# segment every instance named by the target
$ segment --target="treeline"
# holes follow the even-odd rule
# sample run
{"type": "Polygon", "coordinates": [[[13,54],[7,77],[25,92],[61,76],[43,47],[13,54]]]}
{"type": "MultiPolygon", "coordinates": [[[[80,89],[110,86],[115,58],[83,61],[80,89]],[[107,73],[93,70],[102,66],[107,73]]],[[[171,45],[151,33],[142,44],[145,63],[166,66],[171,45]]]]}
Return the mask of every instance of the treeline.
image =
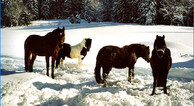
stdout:
{"type": "Polygon", "coordinates": [[[123,23],[137,23],[149,25],[156,24],[174,25],[189,26],[193,26],[193,0],[1,0],[1,27],[9,27],[14,26],[27,25],[33,20],[57,19],[68,19],[72,23],[80,23],[80,19],[84,19],[89,22],[100,22],[107,21],[123,23]]]}

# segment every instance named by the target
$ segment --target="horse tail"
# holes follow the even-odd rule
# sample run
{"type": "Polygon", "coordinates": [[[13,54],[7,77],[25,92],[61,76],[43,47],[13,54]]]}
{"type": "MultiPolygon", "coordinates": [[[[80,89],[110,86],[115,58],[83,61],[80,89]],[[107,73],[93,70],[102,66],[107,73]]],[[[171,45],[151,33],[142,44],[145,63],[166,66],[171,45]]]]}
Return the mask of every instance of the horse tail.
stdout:
{"type": "Polygon", "coordinates": [[[29,49],[29,42],[28,37],[25,41],[24,46],[24,53],[25,51],[24,56],[25,62],[24,60],[25,64],[25,69],[27,73],[29,70],[30,61],[30,57],[31,53],[29,49]]]}
{"type": "Polygon", "coordinates": [[[105,82],[101,79],[100,72],[101,66],[99,61],[97,59],[95,70],[95,74],[94,72],[95,76],[96,82],[100,84],[104,83],[105,82]]]}

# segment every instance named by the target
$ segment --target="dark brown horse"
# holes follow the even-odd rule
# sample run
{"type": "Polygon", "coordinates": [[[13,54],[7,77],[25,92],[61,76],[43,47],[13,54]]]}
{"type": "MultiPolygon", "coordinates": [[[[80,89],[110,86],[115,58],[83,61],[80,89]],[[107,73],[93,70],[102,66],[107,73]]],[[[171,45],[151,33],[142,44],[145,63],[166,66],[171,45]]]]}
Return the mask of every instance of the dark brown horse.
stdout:
{"type": "Polygon", "coordinates": [[[153,49],[151,58],[150,62],[151,66],[154,79],[153,86],[153,90],[151,95],[154,95],[155,93],[155,88],[158,87],[163,87],[164,89],[164,93],[167,94],[166,84],[167,82],[167,77],[170,67],[171,69],[172,62],[170,50],[166,47],[165,39],[164,41],[165,36],[161,37],[157,35],[156,38],[156,39],[154,43],[154,49],[153,49]]]}
{"type": "Polygon", "coordinates": [[[149,56],[150,50],[149,52],[149,47],[144,45],[138,44],[132,44],[130,45],[125,46],[121,48],[120,48],[116,46],[106,46],[100,49],[100,50],[97,56],[95,71],[95,78],[98,84],[99,83],[105,83],[104,87],[105,86],[107,86],[107,82],[106,80],[110,71],[111,71],[112,67],[117,68],[123,68],[127,67],[129,68],[128,77],[128,81],[131,82],[131,77],[134,77],[134,66],[138,58],[141,57],[148,62],[149,62],[150,58],[149,56]],[[103,70],[103,80],[101,79],[100,72],[101,66],[103,70]]]}
{"type": "Polygon", "coordinates": [[[44,36],[35,35],[31,35],[26,39],[24,44],[25,54],[25,68],[26,72],[33,72],[33,65],[35,60],[37,56],[46,56],[46,60],[47,76],[49,76],[49,61],[50,55],[52,58],[52,77],[54,80],[54,63],[57,57],[58,53],[58,52],[62,46],[63,43],[65,39],[65,28],[61,29],[58,27],[57,29],[53,30],[54,31],[48,33],[44,36]],[[31,61],[30,58],[31,54],[32,56],[31,61]]]}

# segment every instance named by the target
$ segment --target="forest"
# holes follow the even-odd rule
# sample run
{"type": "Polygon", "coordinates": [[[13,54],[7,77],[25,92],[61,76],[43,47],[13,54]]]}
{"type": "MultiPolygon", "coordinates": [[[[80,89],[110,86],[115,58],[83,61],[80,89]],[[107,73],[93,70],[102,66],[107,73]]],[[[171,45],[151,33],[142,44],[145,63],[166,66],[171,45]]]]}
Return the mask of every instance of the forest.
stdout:
{"type": "Polygon", "coordinates": [[[85,20],[89,23],[92,22],[107,22],[130,23],[135,23],[145,25],[166,25],[189,26],[193,26],[193,0],[1,0],[1,27],[11,27],[16,26],[29,25],[31,21],[36,20],[59,19],[67,19],[73,24],[79,24],[83,18],[85,20]]]}

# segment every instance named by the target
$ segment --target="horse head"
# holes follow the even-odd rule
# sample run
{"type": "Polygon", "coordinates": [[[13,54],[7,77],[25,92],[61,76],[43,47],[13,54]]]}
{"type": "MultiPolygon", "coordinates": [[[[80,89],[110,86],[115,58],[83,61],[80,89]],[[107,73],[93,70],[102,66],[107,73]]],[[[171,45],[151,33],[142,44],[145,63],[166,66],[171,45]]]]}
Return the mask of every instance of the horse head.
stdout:
{"type": "Polygon", "coordinates": [[[85,45],[87,49],[87,51],[89,51],[91,47],[92,39],[88,38],[85,38],[86,42],[85,41],[85,45]]]}
{"type": "Polygon", "coordinates": [[[158,57],[161,58],[163,57],[165,52],[166,46],[165,39],[164,41],[165,37],[164,34],[162,37],[157,35],[156,38],[156,39],[154,43],[154,48],[158,57]]]}
{"type": "Polygon", "coordinates": [[[65,40],[65,30],[64,26],[61,30],[59,27],[52,32],[57,36],[57,40],[60,48],[62,48],[63,43],[65,40]]]}
{"type": "Polygon", "coordinates": [[[150,51],[149,46],[141,45],[140,44],[141,48],[140,46],[141,50],[142,57],[141,55],[141,57],[149,63],[150,61],[150,51]]]}

